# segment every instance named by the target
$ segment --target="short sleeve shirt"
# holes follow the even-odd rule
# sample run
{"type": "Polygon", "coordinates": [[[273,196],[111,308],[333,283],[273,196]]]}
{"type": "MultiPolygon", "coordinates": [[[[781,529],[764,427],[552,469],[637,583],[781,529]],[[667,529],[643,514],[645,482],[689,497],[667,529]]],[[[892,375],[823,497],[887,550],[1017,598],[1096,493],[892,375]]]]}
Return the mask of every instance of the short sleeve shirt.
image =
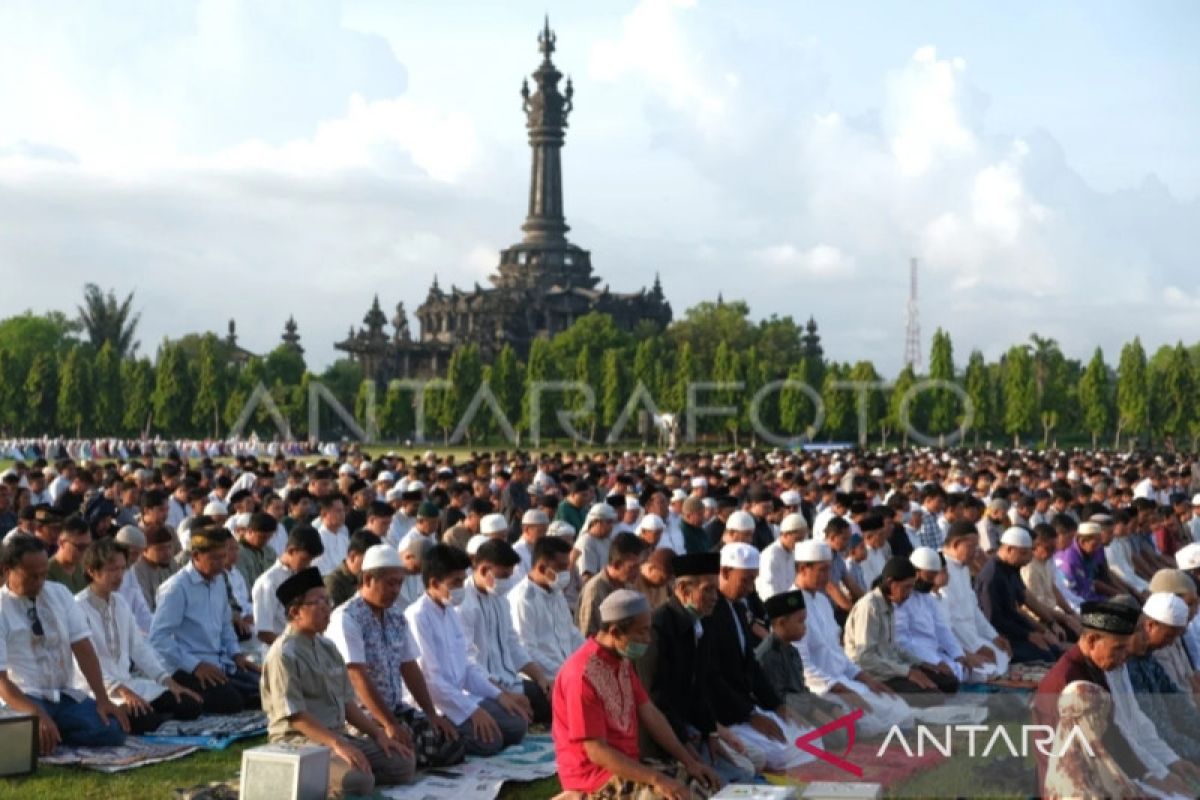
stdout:
{"type": "Polygon", "coordinates": [[[13,594],[7,587],[0,588],[0,670],[6,670],[9,677],[25,694],[42,698],[57,703],[62,693],[79,700],[87,695],[71,688],[74,682],[74,658],[71,645],[81,640],[90,638],[90,629],[82,611],[76,604],[73,596],[64,585],[47,581],[35,601],[13,594]],[[34,634],[32,609],[36,609],[42,635],[34,634]]]}
{"type": "Polygon", "coordinates": [[[303,736],[292,724],[289,718],[301,712],[308,712],[323,726],[332,731],[341,731],[345,725],[345,708],[353,695],[345,665],[332,642],[322,636],[309,637],[297,633],[289,626],[270,648],[264,662],[261,682],[263,711],[267,714],[269,736],[272,741],[303,736]]]}
{"type": "Polygon", "coordinates": [[[634,669],[633,664],[600,646],[593,637],[564,662],[554,686],[552,731],[561,786],[566,791],[595,792],[611,778],[611,773],[588,759],[585,747],[586,740],[600,740],[637,762],[639,758],[638,735],[638,710],[649,698],[634,669]]]}

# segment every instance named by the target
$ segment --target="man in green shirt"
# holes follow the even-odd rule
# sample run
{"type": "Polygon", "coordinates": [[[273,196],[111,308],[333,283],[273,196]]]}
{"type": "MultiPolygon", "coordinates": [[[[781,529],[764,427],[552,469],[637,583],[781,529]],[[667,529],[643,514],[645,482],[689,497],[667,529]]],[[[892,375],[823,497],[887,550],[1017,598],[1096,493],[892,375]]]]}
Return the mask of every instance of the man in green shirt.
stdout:
{"type": "Polygon", "coordinates": [[[366,551],[371,547],[381,543],[381,538],[368,529],[364,528],[353,533],[350,537],[346,559],[324,578],[324,584],[335,608],[353,597],[359,589],[362,564],[366,551]]]}
{"type": "Polygon", "coordinates": [[[88,587],[89,580],[83,569],[82,561],[84,552],[91,543],[91,534],[86,522],[79,515],[72,515],[65,520],[58,537],[58,548],[49,562],[48,579],[65,585],[74,595],[88,587]]]}
{"type": "Polygon", "coordinates": [[[240,541],[241,546],[239,551],[236,567],[242,575],[248,587],[252,587],[257,579],[277,560],[277,554],[268,543],[273,537],[279,523],[270,515],[263,512],[255,512],[250,515],[249,526],[243,531],[240,541]]]}
{"type": "Polygon", "coordinates": [[[555,520],[567,521],[578,532],[583,532],[585,520],[585,510],[589,503],[591,488],[586,480],[579,479],[572,484],[570,492],[563,502],[559,504],[555,514],[555,520]]]}

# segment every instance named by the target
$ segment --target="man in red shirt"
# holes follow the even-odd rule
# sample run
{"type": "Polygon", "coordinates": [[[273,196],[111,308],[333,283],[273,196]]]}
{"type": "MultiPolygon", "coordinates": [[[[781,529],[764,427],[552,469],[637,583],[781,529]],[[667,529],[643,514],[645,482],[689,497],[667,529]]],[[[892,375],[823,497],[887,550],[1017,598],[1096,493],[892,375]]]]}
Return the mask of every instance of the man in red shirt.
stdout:
{"type": "Polygon", "coordinates": [[[563,663],[554,686],[552,735],[555,743],[560,782],[565,793],[584,798],[624,799],[661,798],[676,800],[704,797],[720,786],[720,777],[681,744],[663,715],[650,700],[636,673],[633,662],[644,653],[652,638],[651,607],[642,593],[624,589],[613,592],[600,606],[601,630],[563,663]],[[668,764],[642,764],[638,747],[639,725],[644,726],[652,739],[677,762],[668,764]]]}

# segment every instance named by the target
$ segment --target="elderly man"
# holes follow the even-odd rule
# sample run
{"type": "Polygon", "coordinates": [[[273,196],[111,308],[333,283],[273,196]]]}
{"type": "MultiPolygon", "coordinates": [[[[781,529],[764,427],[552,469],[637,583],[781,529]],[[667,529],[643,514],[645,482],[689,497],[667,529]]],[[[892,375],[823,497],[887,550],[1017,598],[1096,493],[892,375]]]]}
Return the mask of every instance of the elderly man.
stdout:
{"type": "Polygon", "coordinates": [[[552,681],[567,658],[586,641],[572,619],[570,609],[563,593],[570,579],[569,565],[570,545],[563,539],[556,537],[545,537],[533,547],[531,569],[507,595],[512,620],[519,642],[545,675],[552,681]]]}
{"type": "Polygon", "coordinates": [[[1019,570],[1033,559],[1033,542],[1027,530],[1013,527],[1006,530],[1000,538],[997,552],[987,560],[976,578],[977,591],[981,610],[995,629],[1007,640],[1012,651],[1012,663],[1055,662],[1063,650],[1061,637],[1066,635],[1058,626],[1056,614],[1027,592],[1019,570]]]}
{"type": "Polygon", "coordinates": [[[48,558],[40,541],[22,533],[10,537],[0,553],[0,564],[5,574],[4,588],[0,590],[0,700],[12,710],[38,716],[40,753],[49,755],[61,744],[89,747],[122,745],[129,725],[124,711],[115,705],[109,695],[85,617],[64,585],[47,581],[48,558]],[[80,671],[93,699],[76,687],[74,666],[80,671]]]}
{"type": "Polygon", "coordinates": [[[1186,638],[1189,632],[1188,627],[1195,616],[1198,604],[1196,585],[1192,578],[1181,570],[1173,569],[1164,569],[1156,572],[1149,583],[1151,593],[1164,593],[1173,595],[1183,602],[1188,616],[1181,635],[1152,649],[1153,656],[1176,684],[1190,694],[1200,692],[1200,672],[1196,671],[1194,659],[1186,645],[1186,638]]]}
{"type": "Polygon", "coordinates": [[[418,653],[402,609],[397,603],[402,583],[408,579],[400,558],[391,546],[380,544],[369,549],[363,559],[360,588],[355,596],[333,612],[328,633],[346,664],[358,703],[382,725],[389,738],[414,751],[418,767],[447,766],[461,761],[466,749],[453,724],[437,712],[417,659],[418,653]],[[421,709],[421,714],[404,701],[405,687],[421,709]]]}
{"type": "Polygon", "coordinates": [[[258,668],[241,653],[233,624],[226,586],[223,578],[229,533],[222,528],[210,527],[194,531],[189,538],[189,563],[159,588],[158,603],[150,633],[151,643],[175,680],[203,697],[205,711],[214,714],[230,714],[259,706],[258,668]]]}
{"type": "Polygon", "coordinates": [[[508,692],[525,695],[525,707],[534,723],[547,724],[550,720],[549,701],[552,681],[521,644],[513,624],[506,595],[514,584],[513,572],[520,560],[511,546],[499,539],[491,539],[481,545],[474,557],[472,574],[466,583],[466,597],[457,609],[468,644],[469,657],[487,672],[491,681],[508,692]]]}
{"type": "Polygon", "coordinates": [[[969,565],[975,562],[978,551],[978,534],[974,526],[963,520],[952,524],[948,530],[942,551],[946,558],[947,580],[939,594],[947,619],[964,652],[981,658],[985,663],[979,670],[991,677],[1006,674],[1010,662],[1011,649],[1008,643],[994,628],[983,613],[972,585],[969,565]]]}
{"type": "Polygon", "coordinates": [[[525,695],[506,691],[492,683],[486,671],[469,658],[469,645],[456,608],[462,605],[466,595],[465,580],[470,561],[465,553],[447,545],[438,545],[428,551],[423,561],[424,596],[404,612],[420,654],[418,660],[437,710],[452,722],[465,742],[467,755],[487,756],[494,755],[504,748],[522,741],[529,727],[525,695]]]}
{"type": "MultiPolygon", "coordinates": [[[[682,535],[683,551],[676,554],[689,554],[702,553],[711,550],[711,543],[706,532],[703,527],[705,510],[701,497],[691,496],[681,502],[679,531],[682,535]]],[[[669,545],[660,542],[660,546],[671,549],[669,545]]]]}
{"type": "Polygon", "coordinates": [[[411,781],[414,771],[413,752],[388,736],[387,732],[356,705],[346,667],[334,645],[322,636],[330,621],[330,604],[318,570],[312,566],[286,579],[277,590],[277,599],[287,610],[288,627],[269,649],[263,666],[262,693],[271,741],[292,744],[319,744],[331,749],[327,791],[332,797],[373,794],[376,785],[393,785],[411,781]],[[346,723],[352,724],[359,734],[351,735],[346,723]]]}
{"type": "MultiPolygon", "coordinates": [[[[90,546],[84,555],[83,564],[89,580],[88,588],[78,593],[75,600],[87,621],[106,687],[112,697],[117,699],[126,712],[131,733],[141,735],[156,730],[168,717],[187,720],[197,718],[202,710],[202,700],[197,694],[179,685],[162,664],[142,632],[138,629],[130,607],[118,591],[126,572],[127,554],[124,546],[110,539],[103,539],[90,546]]],[[[84,674],[76,669],[76,688],[83,692],[88,689],[84,674]]]]}
{"type": "Polygon", "coordinates": [[[601,572],[608,561],[612,530],[616,520],[615,509],[604,503],[599,503],[589,509],[582,532],[575,541],[573,555],[573,568],[580,578],[581,585],[585,585],[591,577],[601,572]]]}
{"type": "Polygon", "coordinates": [[[847,620],[844,635],[844,648],[847,656],[865,671],[897,692],[908,696],[908,701],[916,705],[930,705],[939,703],[943,694],[955,694],[960,683],[948,665],[924,662],[916,655],[904,649],[895,639],[894,610],[905,603],[911,594],[916,577],[916,569],[908,559],[897,557],[887,562],[875,587],[855,604],[847,620]]]}
{"type": "Polygon", "coordinates": [[[728,544],[721,550],[718,589],[720,597],[712,613],[702,621],[708,665],[704,680],[709,692],[717,722],[727,727],[743,744],[751,761],[771,771],[783,771],[812,760],[812,756],[794,746],[794,741],[805,732],[792,721],[782,698],[776,694],[755,657],[754,650],[758,640],[751,631],[751,614],[744,601],[752,591],[759,564],[759,552],[753,545],[745,543],[728,544]]]}
{"type": "Polygon", "coordinates": [[[330,598],[336,608],[353,596],[358,589],[363,558],[368,549],[381,543],[380,536],[365,528],[356,531],[351,535],[345,559],[334,571],[325,575],[323,580],[330,598]]]}
{"type": "Polygon", "coordinates": [[[282,633],[287,623],[285,610],[276,597],[276,591],[287,578],[309,567],[323,552],[323,546],[316,530],[307,524],[296,523],[289,532],[286,546],[275,562],[255,583],[251,591],[256,637],[264,644],[269,645],[282,633]]]}
{"type": "Polygon", "coordinates": [[[719,788],[720,778],[679,741],[668,722],[647,695],[632,665],[645,652],[651,641],[651,613],[646,598],[633,590],[620,590],[607,597],[601,611],[602,629],[566,661],[555,683],[552,728],[561,787],[573,797],[687,800],[719,788]],[[652,765],[642,763],[638,742],[640,727],[676,762],[652,765]]]}
{"type": "Polygon", "coordinates": [[[780,525],[780,534],[778,539],[761,552],[759,575],[754,584],[759,598],[765,602],[772,596],[791,590],[795,582],[796,574],[795,545],[806,538],[808,531],[807,523],[802,515],[794,512],[785,516],[780,525]]]}
{"type": "Polygon", "coordinates": [[[580,632],[586,637],[594,635],[599,627],[598,607],[608,595],[619,588],[631,588],[646,554],[646,547],[643,541],[633,534],[624,533],[616,536],[607,554],[608,562],[601,571],[586,582],[580,595],[578,621],[580,632]]]}
{"type": "Polygon", "coordinates": [[[545,512],[539,509],[530,509],[521,514],[520,537],[513,547],[519,558],[520,562],[514,575],[519,579],[528,573],[533,565],[532,554],[537,543],[545,536],[550,523],[549,518],[545,512]]]}

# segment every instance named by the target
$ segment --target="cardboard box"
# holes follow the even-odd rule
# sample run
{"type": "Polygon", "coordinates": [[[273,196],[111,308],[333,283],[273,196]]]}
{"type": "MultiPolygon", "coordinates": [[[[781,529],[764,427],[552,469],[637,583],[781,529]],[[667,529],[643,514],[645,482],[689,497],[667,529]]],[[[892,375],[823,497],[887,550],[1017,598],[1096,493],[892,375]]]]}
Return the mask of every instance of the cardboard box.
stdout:
{"type": "Polygon", "coordinates": [[[36,770],[39,747],[38,716],[0,708],[0,777],[6,777],[30,774],[36,770]]]}
{"type": "Polygon", "coordinates": [[[329,768],[331,751],[327,747],[315,745],[294,745],[275,743],[249,749],[243,752],[240,791],[240,800],[324,800],[327,795],[329,768]]]}

